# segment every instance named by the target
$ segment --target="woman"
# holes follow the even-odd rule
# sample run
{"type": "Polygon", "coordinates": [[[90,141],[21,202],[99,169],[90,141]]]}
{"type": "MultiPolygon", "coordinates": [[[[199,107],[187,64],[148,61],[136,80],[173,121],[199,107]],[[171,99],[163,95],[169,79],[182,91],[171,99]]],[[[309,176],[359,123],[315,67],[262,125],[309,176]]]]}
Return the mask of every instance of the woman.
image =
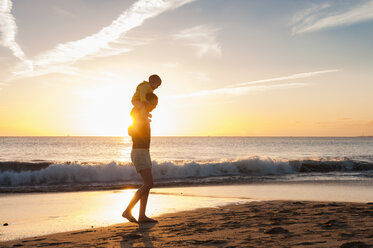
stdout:
{"type": "Polygon", "coordinates": [[[152,165],[149,151],[151,135],[150,123],[151,111],[158,105],[158,97],[153,93],[148,93],[146,96],[146,100],[145,108],[147,112],[147,116],[144,116],[143,111],[137,107],[134,107],[131,112],[131,115],[133,119],[133,124],[129,127],[128,132],[132,139],[133,145],[132,144],[131,158],[132,162],[135,167],[137,172],[141,175],[144,184],[139,188],[131,200],[126,209],[123,213],[122,216],[132,222],[138,223],[151,222],[158,222],[151,218],[147,217],[145,213],[146,209],[149,192],[153,186],[152,165]],[[139,200],[140,202],[140,207],[138,220],[135,219],[131,213],[133,208],[139,200]]]}

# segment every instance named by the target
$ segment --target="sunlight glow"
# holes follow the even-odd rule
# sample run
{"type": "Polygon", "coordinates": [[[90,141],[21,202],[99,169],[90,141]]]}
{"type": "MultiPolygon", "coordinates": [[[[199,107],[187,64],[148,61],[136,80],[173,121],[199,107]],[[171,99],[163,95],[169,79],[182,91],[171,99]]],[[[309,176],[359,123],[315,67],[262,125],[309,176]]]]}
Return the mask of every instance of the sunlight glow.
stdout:
{"type": "Polygon", "coordinates": [[[0,0],[0,136],[128,136],[127,130],[132,121],[130,114],[132,108],[131,99],[137,85],[154,73],[162,77],[162,86],[154,92],[159,98],[159,104],[152,114],[151,130],[153,136],[330,136],[356,136],[373,134],[372,97],[373,86],[371,65],[372,57],[370,25],[373,21],[373,0],[350,1],[349,5],[341,1],[304,1],[283,0],[287,3],[270,0],[276,7],[266,1],[229,1],[155,0],[114,1],[107,5],[104,1],[44,1],[40,0],[28,1],[0,0]]]}
{"type": "Polygon", "coordinates": [[[80,125],[80,129],[85,131],[88,135],[111,136],[119,136],[126,135],[128,126],[132,123],[132,119],[129,114],[132,107],[128,99],[130,99],[130,93],[125,84],[116,82],[99,82],[90,87],[78,88],[76,90],[76,94],[82,98],[81,106],[77,106],[77,111],[78,125],[80,125]]]}
{"type": "Polygon", "coordinates": [[[159,136],[163,136],[173,130],[173,126],[172,124],[174,120],[173,119],[171,115],[170,117],[170,112],[167,108],[167,106],[158,106],[153,112],[152,114],[153,116],[151,124],[152,131],[152,135],[159,136]]]}

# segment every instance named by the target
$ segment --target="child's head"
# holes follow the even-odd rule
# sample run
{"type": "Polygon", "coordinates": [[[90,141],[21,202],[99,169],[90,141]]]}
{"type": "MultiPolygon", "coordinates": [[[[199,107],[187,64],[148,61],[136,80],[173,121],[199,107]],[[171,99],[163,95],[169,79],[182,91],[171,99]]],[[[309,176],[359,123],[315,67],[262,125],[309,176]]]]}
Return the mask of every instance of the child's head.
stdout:
{"type": "Polygon", "coordinates": [[[149,77],[149,82],[153,90],[157,89],[161,84],[162,82],[161,78],[158,75],[154,74],[149,77]]]}
{"type": "Polygon", "coordinates": [[[149,93],[146,95],[146,99],[148,103],[146,105],[146,109],[149,113],[150,112],[156,107],[158,103],[158,99],[157,95],[156,95],[153,93],[149,93]]]}

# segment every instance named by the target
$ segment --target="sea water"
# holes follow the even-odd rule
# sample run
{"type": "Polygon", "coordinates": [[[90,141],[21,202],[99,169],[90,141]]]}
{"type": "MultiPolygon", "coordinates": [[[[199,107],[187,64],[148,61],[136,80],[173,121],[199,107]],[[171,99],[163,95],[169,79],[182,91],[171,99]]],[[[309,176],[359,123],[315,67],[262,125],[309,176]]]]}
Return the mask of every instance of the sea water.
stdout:
{"type": "MultiPolygon", "coordinates": [[[[163,213],[258,200],[301,200],[373,202],[373,138],[367,137],[345,138],[291,137],[152,137],[151,151],[156,188],[152,189],[147,211],[150,216],[155,216],[163,213]]],[[[128,137],[0,137],[0,221],[10,225],[0,227],[0,241],[36,236],[44,234],[75,230],[109,225],[122,222],[121,213],[133,195],[135,190],[124,188],[137,186],[142,182],[130,162],[131,143],[128,137]]]]}
{"type": "MultiPolygon", "coordinates": [[[[343,137],[339,138],[319,137],[152,137],[151,154],[153,162],[153,172],[156,183],[160,186],[180,186],[194,184],[217,184],[246,183],[262,181],[369,181],[373,180],[373,137],[343,137]]],[[[132,167],[130,162],[131,140],[127,137],[0,137],[0,192],[71,191],[77,190],[118,188],[138,185],[142,180],[132,167]]]]}
{"type": "MultiPolygon", "coordinates": [[[[185,160],[216,160],[242,158],[255,156],[287,159],[340,158],[373,162],[373,137],[152,137],[151,154],[154,160],[162,161],[185,160]]],[[[0,161],[37,161],[41,160],[59,162],[75,161],[84,162],[105,162],[118,161],[125,162],[130,161],[131,137],[123,137],[0,137],[0,161]]]]}

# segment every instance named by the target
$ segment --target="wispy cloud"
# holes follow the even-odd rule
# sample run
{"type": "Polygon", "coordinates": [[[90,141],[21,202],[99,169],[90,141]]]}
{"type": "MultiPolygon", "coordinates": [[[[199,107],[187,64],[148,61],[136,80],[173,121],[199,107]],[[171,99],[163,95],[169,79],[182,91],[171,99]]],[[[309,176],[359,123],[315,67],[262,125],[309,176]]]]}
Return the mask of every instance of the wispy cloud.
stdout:
{"type": "Polygon", "coordinates": [[[55,13],[62,16],[69,17],[73,17],[74,15],[70,12],[62,8],[57,6],[53,6],[53,8],[52,8],[55,13]]]}
{"type": "Polygon", "coordinates": [[[306,78],[328,73],[338,72],[341,70],[335,69],[331,70],[326,70],[310,72],[302,73],[295,74],[281,77],[269,78],[270,79],[256,80],[242,83],[231,85],[234,86],[242,86],[258,84],[272,82],[289,80],[306,78]]]}
{"type": "Polygon", "coordinates": [[[204,90],[196,92],[171,96],[171,98],[181,98],[196,97],[218,95],[242,95],[250,91],[262,91],[280,88],[301,87],[307,86],[307,83],[298,83],[300,82],[292,83],[287,82],[296,79],[300,79],[312,77],[317,75],[335,72],[337,72],[340,70],[321,70],[323,71],[318,71],[303,73],[294,74],[292,75],[273,78],[260,80],[251,81],[243,83],[234,84],[227,87],[215,89],[208,90],[204,90]],[[287,81],[285,82],[277,83],[280,81],[287,81]]]}
{"type": "MultiPolygon", "coordinates": [[[[35,57],[33,61],[36,73],[29,74],[29,76],[38,75],[42,70],[46,73],[50,71],[61,71],[59,67],[72,64],[79,60],[95,57],[99,57],[118,54],[130,51],[133,44],[130,40],[125,37],[126,33],[130,30],[141,25],[145,20],[156,16],[168,10],[176,8],[195,0],[155,0],[151,1],[145,0],[139,0],[133,4],[130,8],[126,10],[115,20],[109,25],[94,34],[79,40],[58,44],[54,49],[43,52],[35,57]]],[[[135,45],[140,43],[136,42],[135,45]]]]}
{"type": "Polygon", "coordinates": [[[218,30],[219,29],[211,27],[204,25],[193,27],[188,29],[182,30],[172,36],[176,40],[180,40],[185,41],[187,45],[195,48],[197,53],[197,57],[201,57],[206,54],[211,54],[217,56],[221,56],[222,53],[220,44],[217,42],[216,37],[218,30]]]}
{"type": "Polygon", "coordinates": [[[29,70],[32,66],[32,63],[26,57],[23,51],[19,45],[15,40],[17,32],[17,27],[14,16],[11,14],[12,6],[12,2],[9,0],[0,0],[0,33],[1,31],[0,45],[1,45],[11,50],[14,56],[21,60],[23,69],[29,70]]]}
{"type": "Polygon", "coordinates": [[[236,95],[236,96],[245,94],[250,91],[263,91],[277,88],[281,88],[298,87],[306,86],[308,84],[302,83],[283,83],[285,84],[263,85],[255,85],[243,87],[230,87],[208,90],[204,90],[196,92],[171,96],[169,97],[176,99],[181,98],[200,97],[204,96],[225,95],[236,95]]]}
{"type": "Polygon", "coordinates": [[[291,22],[292,30],[292,34],[298,34],[315,31],[327,28],[338,26],[349,25],[364,21],[373,20],[373,0],[366,0],[364,1],[335,1],[323,3],[319,5],[315,5],[308,9],[300,13],[296,14],[291,22]]]}

